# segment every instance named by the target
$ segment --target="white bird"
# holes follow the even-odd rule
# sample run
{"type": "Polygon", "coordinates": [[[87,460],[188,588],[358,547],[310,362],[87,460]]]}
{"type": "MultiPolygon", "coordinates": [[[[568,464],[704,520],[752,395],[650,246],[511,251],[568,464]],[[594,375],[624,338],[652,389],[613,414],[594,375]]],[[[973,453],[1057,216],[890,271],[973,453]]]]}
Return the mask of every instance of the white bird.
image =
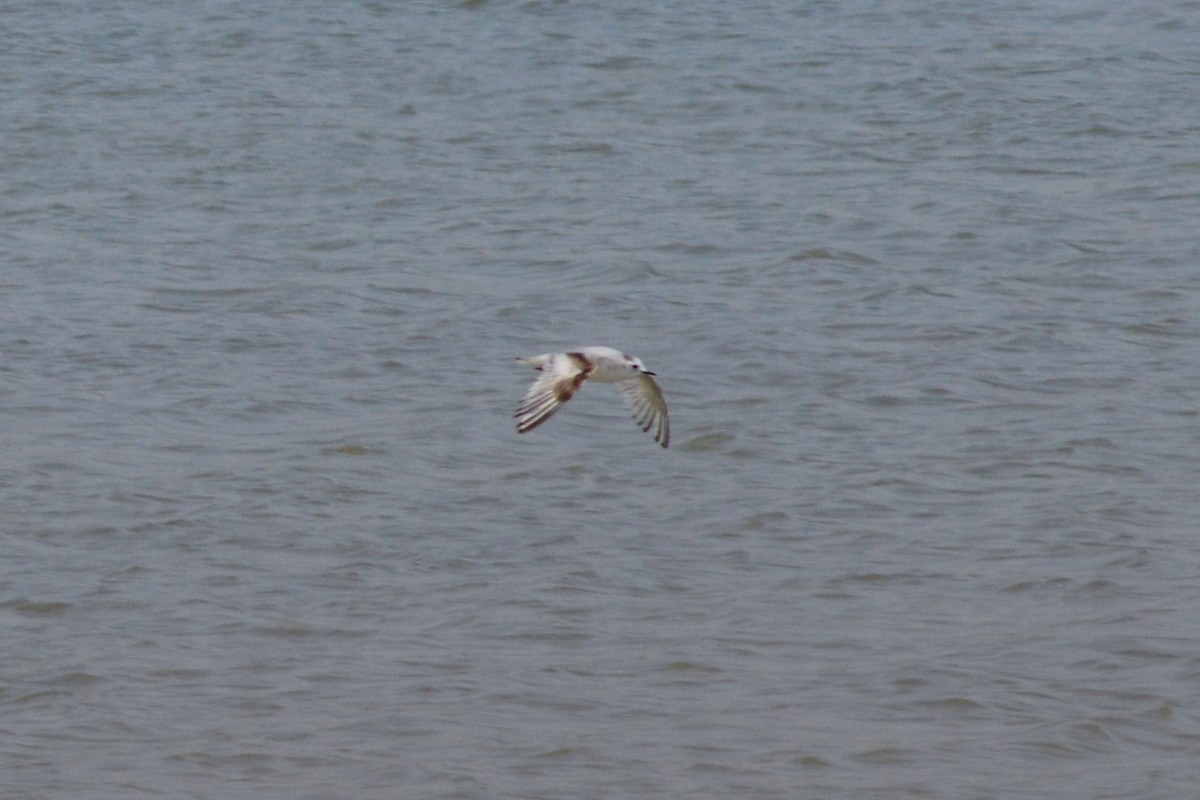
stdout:
{"type": "Polygon", "coordinates": [[[517,433],[525,433],[537,427],[554,415],[561,406],[572,398],[586,380],[619,384],[636,421],[645,432],[655,427],[654,437],[664,448],[668,448],[670,435],[667,406],[659,387],[641,360],[609,347],[591,346],[567,352],[546,354],[516,359],[539,370],[541,374],[526,392],[515,414],[517,433]]]}

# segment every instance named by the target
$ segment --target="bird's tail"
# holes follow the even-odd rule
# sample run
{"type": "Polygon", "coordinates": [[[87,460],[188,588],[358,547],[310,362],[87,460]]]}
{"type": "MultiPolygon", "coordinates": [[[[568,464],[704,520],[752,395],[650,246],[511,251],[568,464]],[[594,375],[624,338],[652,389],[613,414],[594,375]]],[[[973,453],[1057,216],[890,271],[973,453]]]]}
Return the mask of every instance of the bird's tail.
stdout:
{"type": "Polygon", "coordinates": [[[518,357],[516,360],[520,363],[533,367],[540,370],[549,362],[550,358],[549,353],[544,355],[540,355],[528,357],[518,357]]]}

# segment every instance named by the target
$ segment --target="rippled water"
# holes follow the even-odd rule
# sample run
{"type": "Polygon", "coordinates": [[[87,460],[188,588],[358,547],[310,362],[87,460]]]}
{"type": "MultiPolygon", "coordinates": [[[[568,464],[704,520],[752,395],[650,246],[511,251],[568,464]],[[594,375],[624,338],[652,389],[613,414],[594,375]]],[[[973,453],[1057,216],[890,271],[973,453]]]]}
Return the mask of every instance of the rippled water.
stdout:
{"type": "Polygon", "coordinates": [[[0,356],[3,657],[0,661],[0,787],[5,798],[228,798],[1189,797],[1200,780],[1200,658],[1197,654],[1200,334],[1200,114],[1196,3],[1012,3],[977,7],[946,3],[189,3],[14,4],[4,9],[0,72],[0,356]],[[632,351],[658,373],[672,409],[670,451],[637,430],[612,387],[588,387],[551,423],[518,438],[510,415],[531,376],[511,358],[584,343],[632,351]]]}

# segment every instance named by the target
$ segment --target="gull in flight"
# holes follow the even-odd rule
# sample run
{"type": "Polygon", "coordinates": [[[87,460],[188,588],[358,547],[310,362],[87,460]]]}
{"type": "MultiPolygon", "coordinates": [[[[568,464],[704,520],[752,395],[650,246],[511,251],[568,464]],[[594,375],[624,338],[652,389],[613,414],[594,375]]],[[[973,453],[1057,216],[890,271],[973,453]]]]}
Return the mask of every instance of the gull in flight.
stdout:
{"type": "Polygon", "coordinates": [[[645,432],[654,428],[654,438],[664,448],[668,448],[670,435],[667,406],[660,389],[653,377],[655,373],[647,371],[641,360],[609,347],[591,346],[572,351],[519,358],[520,362],[538,369],[542,373],[526,392],[515,414],[517,433],[525,433],[537,427],[554,415],[563,404],[570,400],[587,380],[605,383],[618,383],[635,419],[645,432]]]}

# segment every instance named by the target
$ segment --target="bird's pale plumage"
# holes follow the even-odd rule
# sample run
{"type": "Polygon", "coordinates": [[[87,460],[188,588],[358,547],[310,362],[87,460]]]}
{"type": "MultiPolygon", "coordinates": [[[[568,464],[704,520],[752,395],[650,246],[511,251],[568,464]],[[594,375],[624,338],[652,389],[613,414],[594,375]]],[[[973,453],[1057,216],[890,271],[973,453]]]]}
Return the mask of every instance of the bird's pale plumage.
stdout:
{"type": "Polygon", "coordinates": [[[654,429],[655,440],[665,448],[669,445],[670,432],[666,401],[652,375],[639,360],[608,347],[585,347],[570,352],[546,354],[519,359],[542,373],[526,392],[515,414],[517,433],[525,433],[544,423],[565,403],[573,397],[586,380],[619,384],[636,421],[643,431],[654,429]]]}

